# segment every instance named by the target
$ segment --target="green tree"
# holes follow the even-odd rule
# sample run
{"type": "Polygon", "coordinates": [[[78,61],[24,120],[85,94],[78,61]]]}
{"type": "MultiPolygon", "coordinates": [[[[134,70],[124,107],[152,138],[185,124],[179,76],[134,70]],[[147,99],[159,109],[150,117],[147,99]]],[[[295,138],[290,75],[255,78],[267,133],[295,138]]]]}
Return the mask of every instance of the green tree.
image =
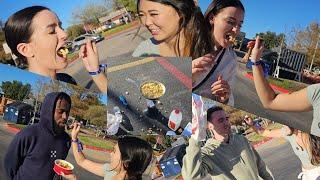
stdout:
{"type": "Polygon", "coordinates": [[[108,10],[102,3],[90,2],[89,2],[83,7],[82,7],[75,9],[72,13],[72,23],[75,24],[93,24],[98,25],[99,23],[98,17],[99,18],[107,14],[108,10]]]}
{"type": "Polygon", "coordinates": [[[122,9],[120,8],[126,7],[127,11],[130,11],[134,13],[134,14],[137,13],[136,5],[136,1],[134,0],[116,0],[112,1],[115,3],[113,5],[114,9],[118,10],[116,9],[122,9]]]}
{"type": "Polygon", "coordinates": [[[320,41],[317,50],[316,48],[316,44],[319,39],[320,33],[320,24],[317,22],[312,22],[305,28],[293,28],[292,33],[293,31],[293,38],[291,46],[294,50],[305,52],[306,52],[308,62],[310,63],[312,59],[314,54],[315,54],[314,64],[320,65],[320,41]]]}
{"type": "Polygon", "coordinates": [[[265,48],[269,49],[273,49],[272,48],[280,46],[281,44],[282,38],[285,43],[285,35],[282,33],[281,32],[278,36],[275,32],[268,31],[264,33],[263,32],[256,35],[259,35],[262,39],[263,37],[264,43],[265,48]]]}
{"type": "Polygon", "coordinates": [[[84,113],[84,118],[90,121],[90,123],[91,123],[100,127],[105,127],[107,123],[107,110],[106,106],[101,106],[98,105],[94,106],[90,106],[88,110],[84,113]]]}
{"type": "Polygon", "coordinates": [[[77,25],[73,25],[68,27],[67,30],[68,38],[71,40],[79,36],[80,35],[85,33],[85,31],[83,27],[83,25],[79,24],[77,25]]]}
{"type": "Polygon", "coordinates": [[[2,82],[1,86],[0,86],[2,90],[6,97],[16,100],[22,101],[29,96],[29,95],[31,91],[31,85],[27,83],[26,85],[22,84],[22,82],[14,80],[15,81],[6,81],[2,82]]]}

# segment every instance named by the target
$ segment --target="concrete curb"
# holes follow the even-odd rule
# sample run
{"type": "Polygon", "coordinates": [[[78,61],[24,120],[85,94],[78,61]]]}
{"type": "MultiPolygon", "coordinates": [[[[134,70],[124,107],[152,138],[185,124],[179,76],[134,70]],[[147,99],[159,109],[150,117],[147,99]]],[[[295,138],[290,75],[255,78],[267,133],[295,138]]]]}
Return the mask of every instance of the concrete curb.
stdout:
{"type": "MultiPolygon", "coordinates": [[[[273,88],[271,89],[273,89],[282,93],[289,93],[290,91],[286,89],[280,87],[272,84],[269,85],[273,88]]],[[[253,80],[253,75],[252,75],[248,73],[246,73],[245,76],[246,77],[252,80],[253,80]]]]}
{"type": "MultiPolygon", "coordinates": [[[[87,145],[83,145],[84,148],[92,150],[104,152],[108,152],[108,153],[112,152],[112,150],[101,148],[87,145]]],[[[6,129],[12,133],[16,134],[22,130],[19,129],[11,126],[7,123],[5,123],[5,125],[6,129]]]]}

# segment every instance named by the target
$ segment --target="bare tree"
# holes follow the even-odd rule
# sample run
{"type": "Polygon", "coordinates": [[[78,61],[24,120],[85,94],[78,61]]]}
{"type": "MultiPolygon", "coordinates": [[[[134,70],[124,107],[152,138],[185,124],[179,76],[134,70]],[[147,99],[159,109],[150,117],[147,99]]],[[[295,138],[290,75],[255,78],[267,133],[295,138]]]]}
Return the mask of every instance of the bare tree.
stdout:
{"type": "Polygon", "coordinates": [[[99,23],[98,17],[99,18],[107,14],[108,10],[108,5],[107,5],[103,3],[102,2],[97,4],[95,1],[95,3],[90,1],[83,7],[78,7],[72,11],[72,19],[71,23],[74,24],[86,24],[88,23],[98,25],[99,23]]]}

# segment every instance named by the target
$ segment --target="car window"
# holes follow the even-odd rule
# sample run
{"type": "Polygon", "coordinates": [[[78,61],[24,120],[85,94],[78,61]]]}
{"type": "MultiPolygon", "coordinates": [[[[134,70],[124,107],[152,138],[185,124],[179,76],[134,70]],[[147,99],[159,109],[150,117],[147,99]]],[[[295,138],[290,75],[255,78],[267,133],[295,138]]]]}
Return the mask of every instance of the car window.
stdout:
{"type": "Polygon", "coordinates": [[[86,38],[84,37],[80,37],[76,39],[73,41],[78,41],[83,40],[86,38]]]}

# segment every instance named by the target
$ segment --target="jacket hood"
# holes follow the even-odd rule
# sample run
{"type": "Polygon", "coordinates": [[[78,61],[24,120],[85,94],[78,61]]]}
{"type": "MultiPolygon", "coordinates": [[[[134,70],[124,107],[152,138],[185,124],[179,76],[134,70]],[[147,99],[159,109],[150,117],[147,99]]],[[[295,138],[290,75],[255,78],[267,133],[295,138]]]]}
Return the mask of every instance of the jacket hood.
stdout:
{"type": "MultiPolygon", "coordinates": [[[[54,130],[54,115],[55,111],[56,103],[58,99],[61,95],[67,95],[68,97],[70,96],[63,92],[51,92],[46,95],[44,100],[41,106],[40,115],[40,120],[39,124],[47,129],[51,133],[54,135],[56,135],[55,131],[54,130]]],[[[71,106],[71,100],[68,100],[70,104],[70,108],[71,106]]]]}

